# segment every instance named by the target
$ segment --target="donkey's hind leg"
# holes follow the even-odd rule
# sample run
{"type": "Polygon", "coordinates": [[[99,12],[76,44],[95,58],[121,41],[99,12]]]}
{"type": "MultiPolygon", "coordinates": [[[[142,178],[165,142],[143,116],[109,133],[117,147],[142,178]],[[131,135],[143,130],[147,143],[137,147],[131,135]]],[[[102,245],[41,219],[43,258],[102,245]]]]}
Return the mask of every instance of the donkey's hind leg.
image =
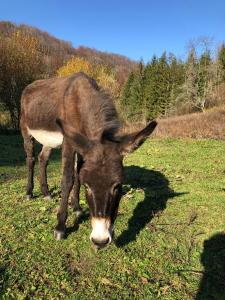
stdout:
{"type": "Polygon", "coordinates": [[[46,199],[51,199],[51,196],[48,189],[47,179],[47,175],[46,171],[48,163],[48,160],[50,156],[52,150],[53,149],[45,146],[44,145],[38,157],[39,163],[39,178],[41,191],[46,199]]]}
{"type": "Polygon", "coordinates": [[[24,148],[26,155],[26,161],[28,173],[28,178],[26,192],[26,197],[27,199],[31,199],[33,196],[33,190],[34,182],[33,184],[34,168],[35,163],[34,144],[34,138],[30,135],[29,135],[27,131],[22,129],[22,133],[24,140],[24,148]]]}
{"type": "Polygon", "coordinates": [[[82,162],[82,159],[78,153],[75,153],[74,166],[74,183],[71,197],[70,206],[74,211],[77,217],[79,217],[82,213],[82,209],[79,203],[80,186],[79,173],[82,162]]]}

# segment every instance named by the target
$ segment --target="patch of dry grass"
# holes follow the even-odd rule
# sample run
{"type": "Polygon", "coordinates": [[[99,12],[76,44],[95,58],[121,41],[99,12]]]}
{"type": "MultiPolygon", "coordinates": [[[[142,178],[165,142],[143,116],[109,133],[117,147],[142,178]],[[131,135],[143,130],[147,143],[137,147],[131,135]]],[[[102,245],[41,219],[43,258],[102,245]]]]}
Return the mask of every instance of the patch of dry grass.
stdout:
{"type": "MultiPolygon", "coordinates": [[[[203,113],[196,113],[164,119],[157,119],[158,125],[152,135],[152,137],[163,138],[172,138],[170,137],[178,138],[202,138],[221,139],[225,140],[225,106],[217,107],[218,108],[211,109],[203,113]]],[[[142,123],[131,123],[126,125],[121,129],[121,134],[125,133],[129,133],[140,130],[146,125],[142,123]]]]}
{"type": "Polygon", "coordinates": [[[225,139],[225,107],[221,107],[219,108],[215,108],[203,113],[195,113],[187,115],[165,119],[160,119],[156,129],[153,134],[153,136],[158,137],[169,137],[192,138],[206,138],[221,139],[225,139]]]}

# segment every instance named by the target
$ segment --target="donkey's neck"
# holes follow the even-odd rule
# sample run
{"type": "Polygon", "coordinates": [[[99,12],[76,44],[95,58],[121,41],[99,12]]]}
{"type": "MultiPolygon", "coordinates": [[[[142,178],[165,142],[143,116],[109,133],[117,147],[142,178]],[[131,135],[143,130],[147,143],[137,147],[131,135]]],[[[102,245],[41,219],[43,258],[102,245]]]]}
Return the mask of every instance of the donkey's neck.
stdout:
{"type": "Polygon", "coordinates": [[[96,140],[100,140],[102,136],[103,132],[108,132],[109,134],[113,134],[120,128],[120,124],[115,107],[112,101],[108,95],[102,92],[101,92],[90,98],[85,102],[81,112],[84,126],[85,134],[91,139],[96,140]]]}

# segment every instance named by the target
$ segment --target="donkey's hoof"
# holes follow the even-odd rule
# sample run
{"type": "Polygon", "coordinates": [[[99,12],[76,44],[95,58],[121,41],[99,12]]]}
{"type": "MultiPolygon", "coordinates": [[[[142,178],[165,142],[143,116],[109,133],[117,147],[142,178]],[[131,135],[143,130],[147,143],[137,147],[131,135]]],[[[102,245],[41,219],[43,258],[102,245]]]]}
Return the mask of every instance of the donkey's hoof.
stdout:
{"type": "Polygon", "coordinates": [[[29,194],[24,197],[26,198],[24,199],[29,200],[33,198],[33,195],[31,194],[29,194]]]}
{"type": "Polygon", "coordinates": [[[76,210],[78,209],[74,210],[75,214],[75,215],[77,218],[81,216],[83,212],[82,209],[76,210]]]}
{"type": "Polygon", "coordinates": [[[56,230],[54,232],[54,238],[57,240],[61,240],[65,239],[65,232],[60,231],[56,230]]]}
{"type": "Polygon", "coordinates": [[[44,200],[52,200],[52,196],[50,195],[46,195],[45,197],[44,195],[44,200]]]}

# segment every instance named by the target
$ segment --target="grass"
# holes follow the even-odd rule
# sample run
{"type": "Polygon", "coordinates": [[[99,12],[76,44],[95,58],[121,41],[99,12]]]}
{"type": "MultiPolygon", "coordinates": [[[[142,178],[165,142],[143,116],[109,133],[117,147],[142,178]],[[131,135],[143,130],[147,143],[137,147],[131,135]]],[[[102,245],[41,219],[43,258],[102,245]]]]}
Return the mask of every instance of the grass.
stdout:
{"type": "Polygon", "coordinates": [[[37,177],[35,175],[35,199],[31,201],[24,200],[26,174],[21,137],[0,135],[0,207],[1,211],[0,226],[0,298],[5,299],[166,299],[218,299],[225,299],[225,236],[224,231],[225,209],[225,142],[212,140],[199,140],[155,139],[147,141],[141,148],[125,159],[125,167],[126,179],[118,217],[116,222],[115,243],[96,253],[92,250],[89,240],[90,226],[88,219],[88,211],[82,191],[81,202],[85,212],[82,218],[74,221],[73,213],[69,211],[67,240],[58,242],[53,239],[53,229],[56,222],[56,213],[60,198],[60,153],[55,151],[48,169],[49,183],[54,200],[45,202],[40,193],[37,177]]]}

